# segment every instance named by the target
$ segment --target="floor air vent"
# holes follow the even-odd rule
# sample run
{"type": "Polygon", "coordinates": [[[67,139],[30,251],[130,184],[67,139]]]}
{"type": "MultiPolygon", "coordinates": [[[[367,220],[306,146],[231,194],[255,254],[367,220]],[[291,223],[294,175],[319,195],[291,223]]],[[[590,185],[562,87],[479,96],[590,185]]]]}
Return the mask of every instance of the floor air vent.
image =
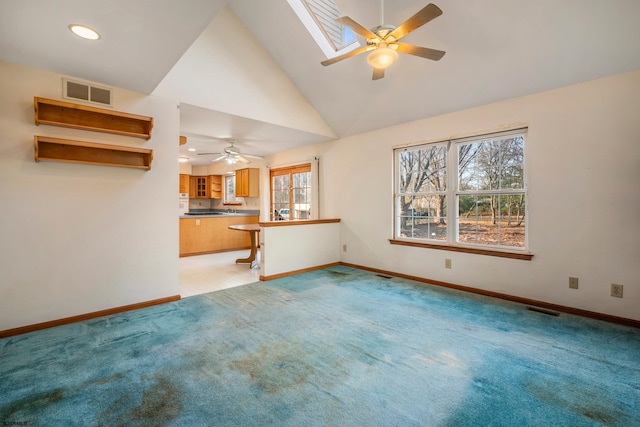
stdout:
{"type": "Polygon", "coordinates": [[[84,101],[104,106],[112,106],[112,88],[101,87],[91,84],[78,81],[74,81],[66,79],[63,79],[63,97],[68,99],[84,101]]]}
{"type": "Polygon", "coordinates": [[[380,274],[376,274],[377,277],[380,277],[386,279],[391,279],[392,277],[393,276],[389,276],[380,274]]]}
{"type": "Polygon", "coordinates": [[[556,317],[559,317],[560,313],[542,308],[536,307],[527,306],[526,309],[532,311],[556,317]]]}

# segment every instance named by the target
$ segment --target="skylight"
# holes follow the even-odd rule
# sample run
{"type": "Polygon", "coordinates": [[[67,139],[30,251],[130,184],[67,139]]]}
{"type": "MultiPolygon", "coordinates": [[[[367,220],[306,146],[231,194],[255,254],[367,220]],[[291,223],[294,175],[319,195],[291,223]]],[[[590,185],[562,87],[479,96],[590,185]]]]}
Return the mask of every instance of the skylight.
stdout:
{"type": "Polygon", "coordinates": [[[342,15],[333,0],[288,0],[287,1],[328,59],[350,51],[360,46],[353,31],[349,28],[334,21],[342,15]]]}

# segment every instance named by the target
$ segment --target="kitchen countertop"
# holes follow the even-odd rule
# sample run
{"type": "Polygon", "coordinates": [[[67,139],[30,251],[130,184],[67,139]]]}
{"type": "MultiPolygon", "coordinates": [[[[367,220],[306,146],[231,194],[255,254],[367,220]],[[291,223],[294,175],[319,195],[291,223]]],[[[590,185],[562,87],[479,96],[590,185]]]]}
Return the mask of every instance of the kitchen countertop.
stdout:
{"type": "Polygon", "coordinates": [[[228,212],[225,210],[213,210],[205,209],[201,210],[195,209],[196,210],[191,210],[189,214],[180,215],[179,218],[204,218],[227,217],[250,216],[259,216],[259,211],[250,211],[228,212]]]}

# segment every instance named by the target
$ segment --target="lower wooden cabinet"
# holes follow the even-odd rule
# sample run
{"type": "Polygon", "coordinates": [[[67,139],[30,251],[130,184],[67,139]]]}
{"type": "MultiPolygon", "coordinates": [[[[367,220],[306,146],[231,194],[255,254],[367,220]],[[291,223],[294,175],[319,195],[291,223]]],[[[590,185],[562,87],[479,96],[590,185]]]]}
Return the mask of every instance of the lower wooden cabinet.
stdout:
{"type": "Polygon", "coordinates": [[[217,217],[210,217],[180,218],[180,256],[185,256],[226,251],[232,250],[247,249],[251,247],[249,233],[242,231],[232,230],[227,227],[230,225],[245,224],[253,224],[258,223],[259,216],[219,216],[217,217]]]}

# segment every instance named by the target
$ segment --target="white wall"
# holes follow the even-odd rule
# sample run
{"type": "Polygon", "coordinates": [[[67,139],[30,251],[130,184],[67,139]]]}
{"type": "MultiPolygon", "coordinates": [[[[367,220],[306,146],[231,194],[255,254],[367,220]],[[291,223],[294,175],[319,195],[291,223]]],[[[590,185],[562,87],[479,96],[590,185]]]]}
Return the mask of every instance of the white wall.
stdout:
{"type": "Polygon", "coordinates": [[[340,223],[322,223],[320,224],[290,225],[282,226],[262,227],[260,235],[261,257],[261,276],[272,276],[284,273],[306,269],[338,262],[340,258],[339,248],[340,240],[340,223]]]}
{"type": "Polygon", "coordinates": [[[640,189],[640,119],[640,71],[625,74],[508,101],[405,124],[269,157],[271,163],[289,163],[321,155],[321,216],[342,218],[341,244],[347,244],[348,252],[341,252],[341,260],[350,263],[613,315],[640,320],[640,189]],[[529,128],[526,149],[528,176],[529,249],[534,255],[533,261],[525,261],[402,246],[390,245],[388,239],[392,237],[392,215],[393,146],[492,131],[525,123],[529,128]],[[624,299],[610,297],[610,283],[624,284],[624,299]],[[579,277],[579,290],[568,289],[568,276],[579,277]],[[444,269],[444,258],[452,259],[452,269],[444,269]]]}
{"type": "Polygon", "coordinates": [[[177,197],[179,116],[176,102],[115,88],[115,110],[154,117],[154,128],[150,140],[34,124],[33,96],[61,99],[62,75],[0,62],[0,135],[0,330],[7,329],[170,296],[178,295],[178,232],[177,197]],[[33,135],[41,135],[153,149],[154,156],[151,171],[115,167],[34,161],[33,135]]]}
{"type": "Polygon", "coordinates": [[[220,12],[152,93],[160,96],[177,99],[184,103],[320,135],[334,137],[334,132],[238,18],[226,7],[220,12]]]}

